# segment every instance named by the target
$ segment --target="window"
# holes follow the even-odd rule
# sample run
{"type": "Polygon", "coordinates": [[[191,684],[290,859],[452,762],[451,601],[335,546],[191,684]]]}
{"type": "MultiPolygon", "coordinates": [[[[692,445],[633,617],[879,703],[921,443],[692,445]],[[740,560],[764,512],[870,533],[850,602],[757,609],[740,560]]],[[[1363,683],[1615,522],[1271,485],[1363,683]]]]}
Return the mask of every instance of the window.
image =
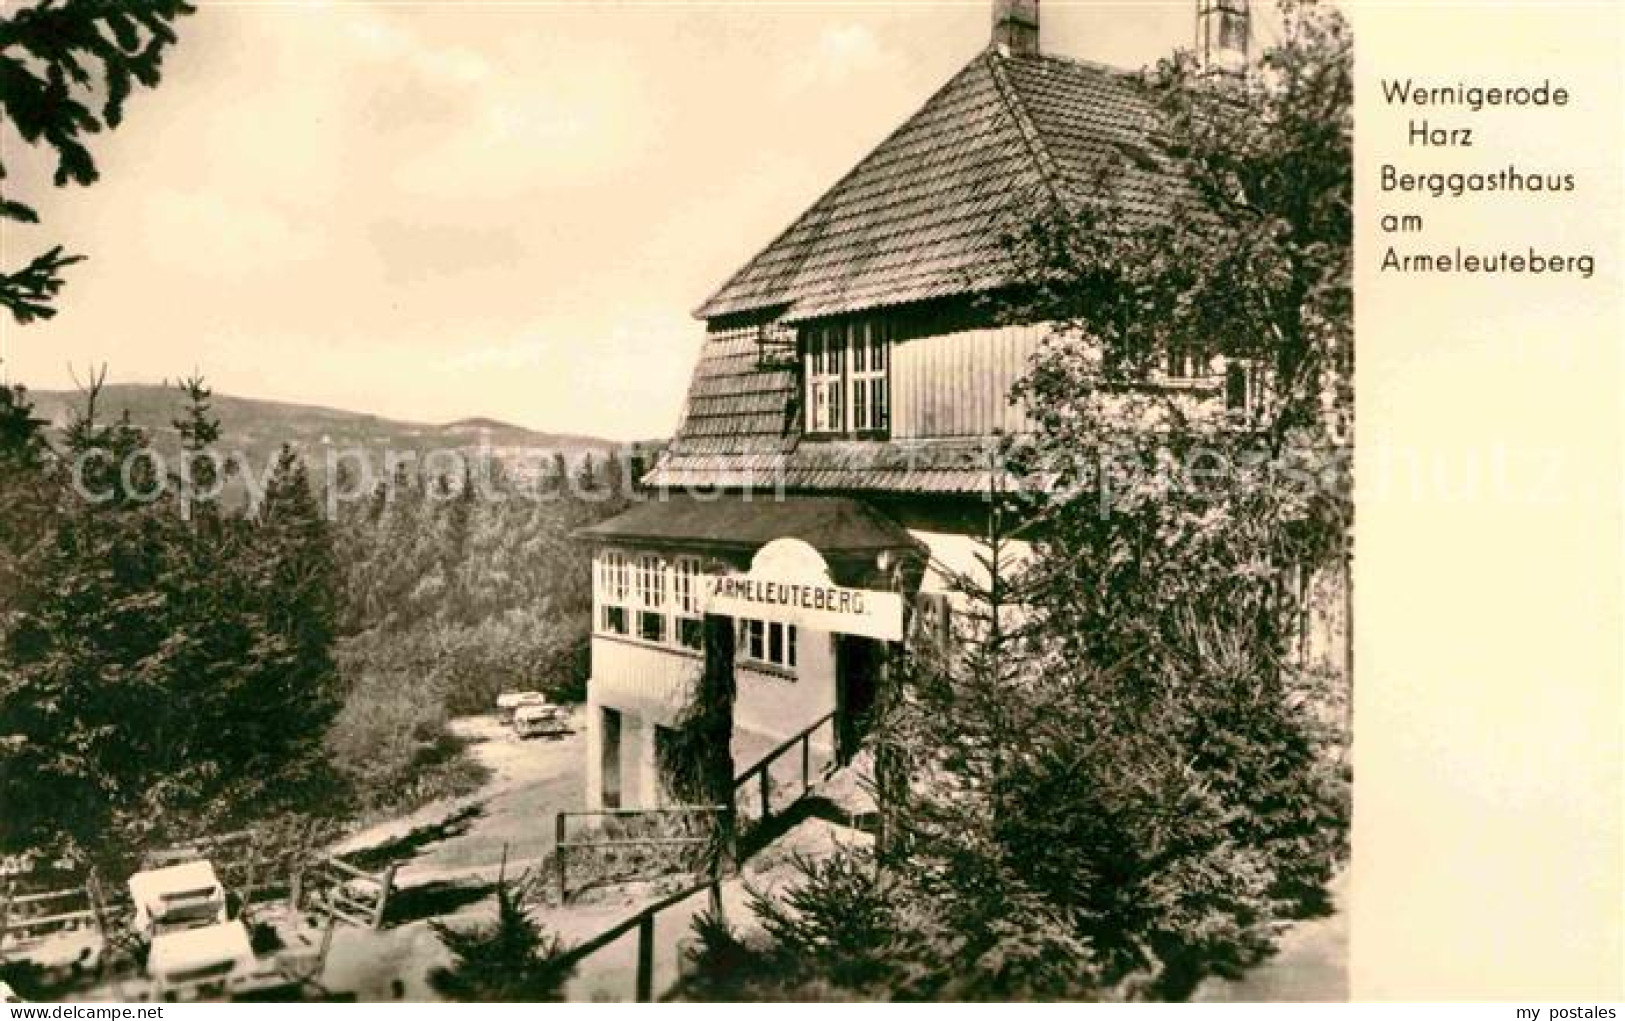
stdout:
{"type": "Polygon", "coordinates": [[[1173,344],[1168,350],[1166,356],[1166,376],[1171,380],[1193,380],[1207,378],[1211,372],[1210,364],[1211,360],[1206,350],[1194,345],[1186,344],[1173,344]]]}
{"type": "Polygon", "coordinates": [[[808,328],[805,336],[804,367],[808,432],[818,434],[883,433],[889,429],[889,325],[876,322],[856,322],[808,328]]]}
{"type": "Polygon", "coordinates": [[[916,597],[913,627],[913,639],[919,648],[938,654],[946,654],[952,647],[953,629],[952,605],[948,595],[944,593],[921,593],[916,597]]]}
{"type": "Polygon", "coordinates": [[[637,590],[639,610],[637,615],[638,637],[649,642],[664,642],[666,637],[666,566],[663,558],[653,554],[646,554],[638,557],[637,590]]]}
{"type": "Polygon", "coordinates": [[[742,618],[738,623],[738,658],[760,664],[792,670],[797,666],[798,629],[793,625],[742,618]]]}
{"type": "Polygon", "coordinates": [[[598,587],[600,611],[598,624],[600,630],[607,633],[624,635],[629,633],[627,604],[629,595],[629,566],[625,553],[608,549],[601,554],[598,563],[598,587]]]}
{"type": "Polygon", "coordinates": [[[843,330],[818,328],[812,331],[809,341],[807,378],[808,387],[809,431],[831,434],[844,431],[843,387],[843,369],[845,349],[843,330]]]}
{"type": "Polygon", "coordinates": [[[703,636],[700,601],[700,560],[694,557],[678,557],[674,563],[673,580],[673,593],[676,639],[679,645],[695,650],[702,649],[703,636]]]}
{"type": "Polygon", "coordinates": [[[596,563],[596,624],[598,633],[635,638],[644,642],[695,651],[703,649],[703,607],[704,561],[698,556],[665,557],[659,554],[606,550],[600,554],[596,563]]]}
{"type": "Polygon", "coordinates": [[[1256,364],[1242,360],[1229,360],[1225,367],[1225,393],[1226,411],[1231,420],[1238,423],[1250,423],[1256,414],[1261,397],[1261,385],[1256,364]]]}
{"type": "Polygon", "coordinates": [[[853,415],[852,426],[856,432],[874,432],[886,430],[888,423],[888,399],[887,374],[888,352],[885,329],[879,324],[869,324],[852,328],[852,342],[851,403],[853,415]]]}

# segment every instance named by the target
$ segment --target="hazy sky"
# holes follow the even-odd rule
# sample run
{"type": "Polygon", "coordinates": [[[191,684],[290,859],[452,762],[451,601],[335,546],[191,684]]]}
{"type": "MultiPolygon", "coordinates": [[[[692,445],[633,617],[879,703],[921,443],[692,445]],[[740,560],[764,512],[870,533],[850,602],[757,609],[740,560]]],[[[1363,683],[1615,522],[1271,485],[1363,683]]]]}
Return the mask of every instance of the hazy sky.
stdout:
{"type": "MultiPolygon", "coordinates": [[[[72,271],[57,320],[20,329],[2,322],[10,378],[39,389],[70,386],[68,367],[106,361],[111,382],[149,382],[201,370],[220,392],[338,406],[404,419],[437,421],[482,414],[538,428],[622,437],[665,435],[674,428],[702,330],[690,311],[988,42],[990,0],[955,3],[272,3],[199,1],[157,91],[137,94],[122,128],[93,145],[103,179],[91,188],[50,189],[49,164],[8,137],[6,159],[43,218],[40,228],[5,225],[3,264],[10,268],[54,242],[91,257],[72,271]]],[[[1118,4],[1043,0],[1045,49],[1135,68],[1190,40],[1195,0],[1118,4]]]]}

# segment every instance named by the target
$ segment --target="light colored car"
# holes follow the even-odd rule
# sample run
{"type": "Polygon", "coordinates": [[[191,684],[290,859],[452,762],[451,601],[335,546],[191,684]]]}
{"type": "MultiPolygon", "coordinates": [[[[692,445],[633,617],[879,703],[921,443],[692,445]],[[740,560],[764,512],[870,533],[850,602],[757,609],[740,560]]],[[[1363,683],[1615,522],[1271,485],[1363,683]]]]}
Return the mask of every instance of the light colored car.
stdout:
{"type": "Polygon", "coordinates": [[[549,706],[549,701],[543,693],[534,691],[504,693],[497,696],[496,703],[499,712],[506,718],[511,721],[518,710],[528,706],[549,706]]]}
{"type": "Polygon", "coordinates": [[[537,736],[551,736],[567,734],[571,731],[570,711],[564,707],[552,705],[527,705],[519,708],[514,712],[513,725],[515,734],[522,738],[537,736]]]}
{"type": "Polygon", "coordinates": [[[236,982],[255,974],[257,967],[248,933],[241,920],[161,934],[153,937],[147,961],[147,973],[154,985],[153,991],[158,998],[173,1000],[215,999],[227,996],[236,982]]]}
{"type": "Polygon", "coordinates": [[[224,923],[227,919],[226,894],[209,861],[194,861],[135,873],[127,883],[135,909],[133,927],[138,934],[150,940],[162,934],[224,923]]]}

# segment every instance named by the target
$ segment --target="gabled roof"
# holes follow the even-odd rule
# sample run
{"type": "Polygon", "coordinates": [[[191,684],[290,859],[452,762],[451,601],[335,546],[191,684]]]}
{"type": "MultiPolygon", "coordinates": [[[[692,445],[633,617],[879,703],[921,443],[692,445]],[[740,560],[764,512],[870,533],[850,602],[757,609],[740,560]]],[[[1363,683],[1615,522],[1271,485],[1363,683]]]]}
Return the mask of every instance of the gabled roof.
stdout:
{"type": "Polygon", "coordinates": [[[793,321],[988,290],[1012,281],[1014,269],[1004,249],[1004,237],[1052,202],[1076,209],[1100,194],[1100,173],[1111,169],[1118,197],[1129,215],[1162,216],[1169,179],[1145,145],[1153,113],[1136,75],[1053,56],[1011,56],[991,47],[970,62],[920,109],[696,310],[701,319],[771,311],[793,321]]]}

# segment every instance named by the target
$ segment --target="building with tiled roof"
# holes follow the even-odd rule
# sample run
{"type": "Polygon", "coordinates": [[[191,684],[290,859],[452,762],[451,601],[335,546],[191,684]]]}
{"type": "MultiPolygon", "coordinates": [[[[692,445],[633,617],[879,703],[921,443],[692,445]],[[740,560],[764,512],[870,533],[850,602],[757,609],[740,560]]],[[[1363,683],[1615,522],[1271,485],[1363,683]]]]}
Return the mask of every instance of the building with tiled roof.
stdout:
{"type": "MultiPolygon", "coordinates": [[[[1136,74],[1041,53],[1037,0],[996,0],[991,41],[897,129],[697,308],[707,332],[674,439],[645,480],[653,500],[587,532],[596,546],[594,667],[589,697],[589,801],[604,806],[645,805],[662,799],[656,748],[688,704],[703,663],[708,594],[717,577],[762,575],[763,585],[732,588],[766,599],[760,619],[736,612],[735,764],[744,773],[764,750],[807,730],[825,758],[852,750],[890,648],[927,619],[940,623],[952,612],[952,574],[975,569],[994,438],[1029,432],[1031,422],[1009,395],[1046,331],[1045,324],[995,322],[981,299],[1017,282],[1007,237],[1049,210],[1082,210],[1111,188],[1115,209],[1132,221],[1165,218],[1182,183],[1149,144],[1155,117],[1136,74]],[[855,600],[869,617],[842,623],[839,600],[855,600]]],[[[1207,0],[1199,5],[1198,34],[1246,50],[1246,0],[1207,0]]],[[[1181,384],[1217,397],[1226,387],[1195,364],[1180,368],[1181,384]]]]}

